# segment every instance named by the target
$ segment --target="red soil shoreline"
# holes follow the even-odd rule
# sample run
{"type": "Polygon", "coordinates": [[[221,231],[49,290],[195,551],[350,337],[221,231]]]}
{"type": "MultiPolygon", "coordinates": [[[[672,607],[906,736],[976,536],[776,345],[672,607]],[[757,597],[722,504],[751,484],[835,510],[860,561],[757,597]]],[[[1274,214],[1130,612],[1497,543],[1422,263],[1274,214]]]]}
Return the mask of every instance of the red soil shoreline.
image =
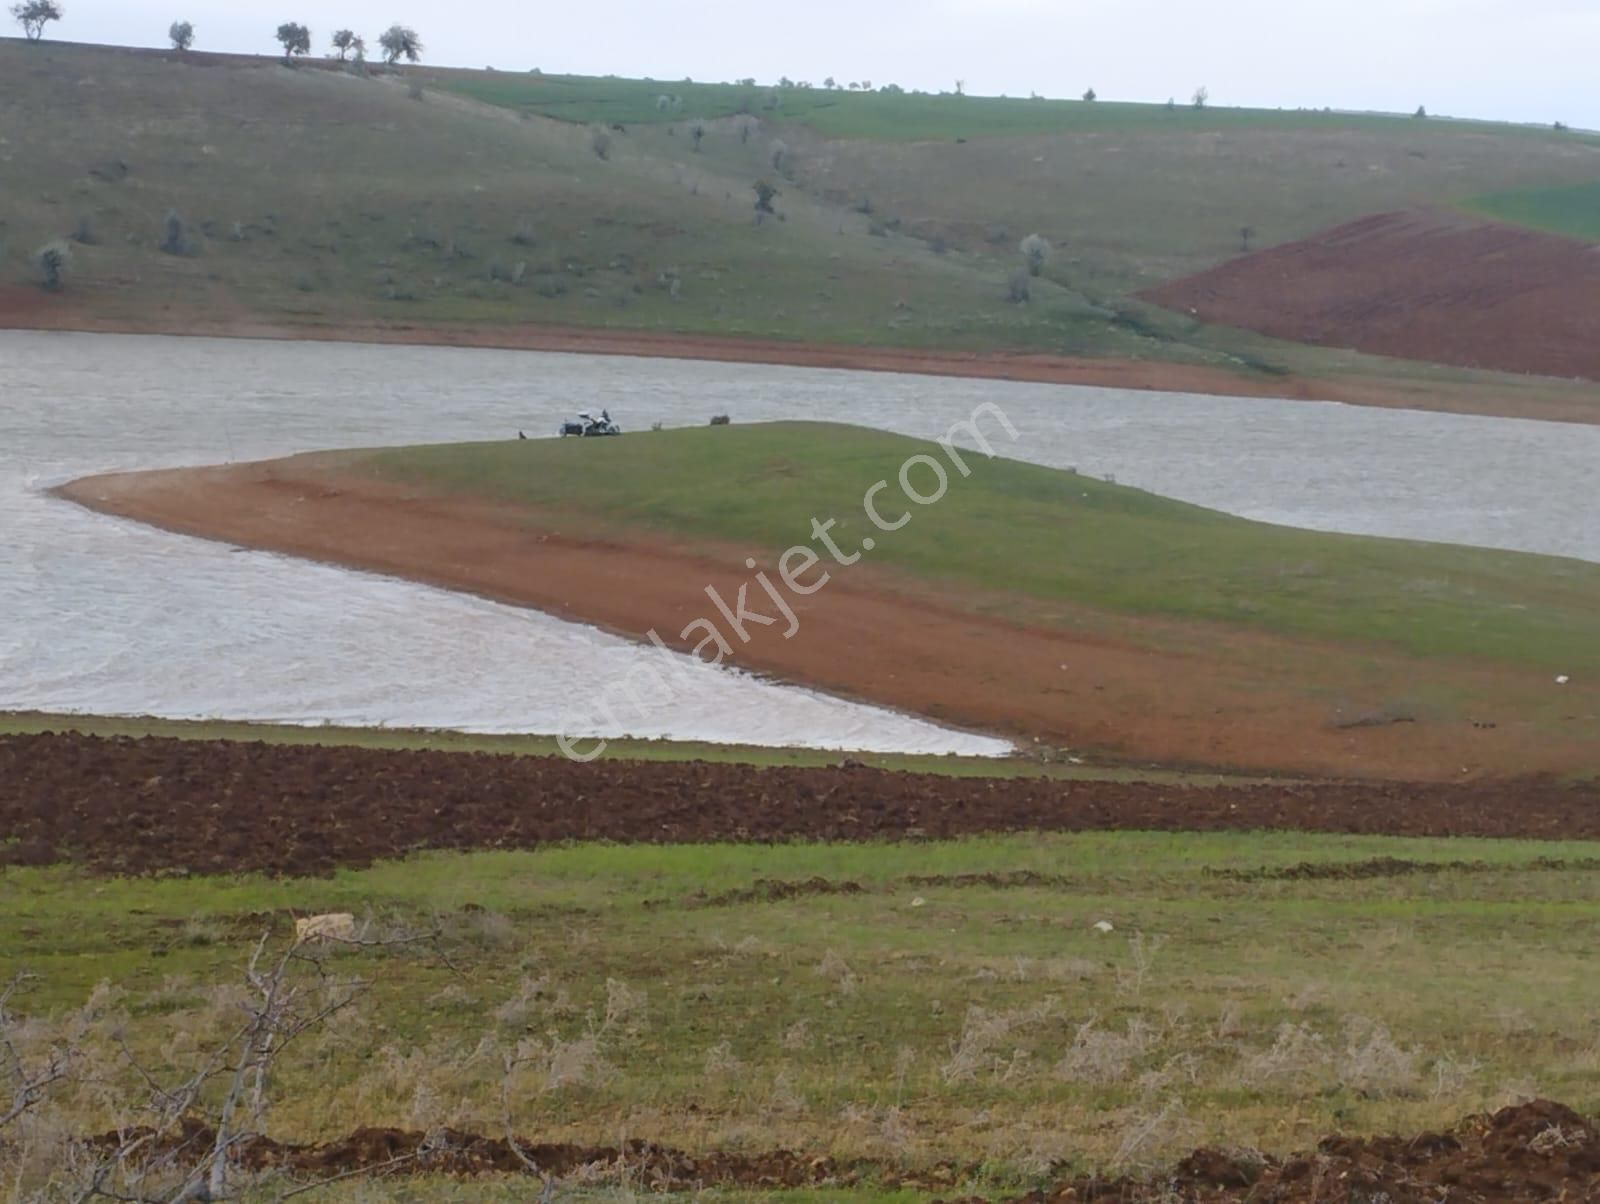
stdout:
{"type": "MultiPolygon", "coordinates": [[[[1578,773],[1593,767],[1592,742],[1580,723],[1536,730],[1508,723],[1481,728],[1466,718],[1383,726],[1341,724],[1329,697],[1356,700],[1427,674],[1516,709],[1516,685],[1499,666],[1420,666],[1396,654],[1358,672],[1346,648],[1213,625],[1104,615],[1058,607],[1037,616],[971,591],[941,590],[864,570],[843,570],[826,590],[792,602],[804,631],[786,640],[779,624],[732,648],[728,661],[742,669],[947,723],[1116,760],[1275,774],[1446,781],[1537,772],[1578,773]]],[[[111,475],[75,481],[57,493],[84,506],[183,533],[424,582],[544,611],[643,641],[654,630],[669,647],[690,651],[689,625],[712,615],[707,588],[730,600],[752,581],[744,549],[711,544],[681,545],[623,531],[585,529],[578,519],[381,482],[355,469],[348,453],[321,453],[258,464],[111,475]]]]}
{"type": "MultiPolygon", "coordinates": [[[[204,317],[187,314],[158,314],[127,320],[86,314],[61,298],[49,298],[34,289],[0,289],[0,329],[463,347],[745,363],[1215,395],[1272,398],[1600,425],[1600,390],[1592,401],[1568,396],[1519,394],[1511,396],[1491,383],[1455,384],[1399,378],[1319,379],[1300,376],[1253,376],[1205,366],[998,351],[956,352],[807,343],[744,337],[535,325],[458,327],[384,323],[282,325],[247,317],[204,317]]],[[[1566,382],[1552,380],[1550,385],[1559,391],[1566,382]]]]}

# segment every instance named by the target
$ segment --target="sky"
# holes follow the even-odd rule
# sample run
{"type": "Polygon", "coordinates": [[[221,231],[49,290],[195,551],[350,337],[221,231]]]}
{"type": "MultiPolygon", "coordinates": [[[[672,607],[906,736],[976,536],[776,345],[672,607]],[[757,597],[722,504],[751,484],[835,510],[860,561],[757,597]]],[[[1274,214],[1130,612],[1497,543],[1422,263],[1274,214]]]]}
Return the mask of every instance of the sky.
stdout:
{"type": "Polygon", "coordinates": [[[909,89],[948,90],[961,78],[970,94],[1072,97],[1091,87],[1105,100],[1184,101],[1204,84],[1216,105],[1366,109],[1410,113],[1423,104],[1432,114],[1600,128],[1600,0],[959,0],[820,0],[759,4],[744,0],[588,0],[581,4],[535,4],[517,0],[97,0],[61,0],[66,18],[51,36],[78,41],[159,46],[174,18],[195,23],[197,49],[272,53],[277,24],[291,19],[310,25],[319,54],[335,28],[349,26],[375,44],[377,34],[397,21],[418,30],[435,65],[714,81],[740,78],[893,82],[909,89]]]}

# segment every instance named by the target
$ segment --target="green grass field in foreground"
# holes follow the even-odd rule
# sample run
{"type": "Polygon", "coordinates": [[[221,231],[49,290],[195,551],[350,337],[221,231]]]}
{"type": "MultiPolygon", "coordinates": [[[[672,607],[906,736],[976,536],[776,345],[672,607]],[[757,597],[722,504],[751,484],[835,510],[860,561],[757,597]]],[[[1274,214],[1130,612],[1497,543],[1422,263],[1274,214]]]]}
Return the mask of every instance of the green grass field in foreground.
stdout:
{"type": "MultiPolygon", "coordinates": [[[[1497,660],[1571,674],[1600,665],[1600,567],[1556,558],[1304,531],[1253,522],[1072,473],[966,452],[971,477],[962,479],[942,447],[863,428],[814,423],[780,423],[633,434],[610,440],[529,441],[406,448],[369,453],[355,469],[570,515],[575,523],[590,515],[641,531],[733,544],[770,568],[786,547],[811,541],[811,520],[837,518],[834,539],[850,555],[871,535],[878,545],[865,562],[911,579],[982,590],[1001,614],[1009,604],[1082,606],[1127,615],[1217,621],[1247,629],[1396,648],[1412,654],[1497,660]],[[946,468],[948,494],[927,508],[906,502],[896,475],[910,456],[930,453],[946,468]],[[863,493],[880,479],[892,483],[876,499],[885,520],[914,515],[901,531],[877,531],[862,512],[863,493]]],[[[1014,449],[993,416],[982,419],[985,434],[1002,454],[1014,449]]],[[[932,469],[922,464],[909,479],[926,496],[938,487],[932,469]]]]}
{"type": "MultiPolygon", "coordinates": [[[[874,846],[567,847],[520,853],[430,854],[324,880],[206,879],[96,880],[65,868],[0,873],[0,965],[38,974],[13,1001],[27,1057],[67,1030],[92,994],[87,1054],[98,1080],[64,1088],[40,1117],[41,1131],[80,1132],[132,1117],[143,1088],[114,1052],[115,1035],[162,1077],[176,1075],[233,1024],[242,962],[263,928],[285,937],[286,912],[347,909],[372,919],[375,933],[436,927],[441,944],[332,953],[329,968],[371,983],[356,1009],[290,1047],[271,1078],[267,1129],[285,1140],[335,1136],[361,1124],[502,1130],[505,1105],[518,1132],[540,1140],[647,1138],[697,1150],[791,1148],[911,1170],[948,1159],[983,1167],[979,1186],[1025,1186],[1068,1171],[1158,1169],[1195,1144],[1245,1145],[1284,1154],[1331,1132],[1424,1131],[1513,1098],[1543,1094],[1591,1113],[1600,1107],[1589,933],[1600,916],[1600,845],[1337,837],[1110,833],[874,846]],[[824,892],[785,898],[739,893],[762,881],[822,881],[824,892]],[[960,876],[1028,872],[1029,886],[960,876]],[[503,1054],[523,1057],[508,1079],[503,1054]]],[[[421,1199],[428,1192],[396,1181],[350,1198],[421,1199]]],[[[893,1199],[868,1190],[810,1199],[893,1199]]]]}

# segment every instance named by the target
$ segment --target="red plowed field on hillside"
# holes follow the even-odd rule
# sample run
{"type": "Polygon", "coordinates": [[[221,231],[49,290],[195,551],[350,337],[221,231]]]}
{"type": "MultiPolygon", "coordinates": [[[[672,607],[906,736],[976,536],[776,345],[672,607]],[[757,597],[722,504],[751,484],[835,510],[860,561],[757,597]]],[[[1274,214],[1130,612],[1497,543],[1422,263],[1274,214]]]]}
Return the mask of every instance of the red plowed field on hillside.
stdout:
{"type": "Polygon", "coordinates": [[[1194,314],[1207,322],[1248,329],[1284,339],[1461,366],[1554,376],[1600,379],[1600,246],[1475,219],[1446,211],[1424,210],[1367,217],[1314,237],[1242,257],[1204,273],[1149,290],[1144,298],[1163,307],[1194,314]]]}
{"type": "Polygon", "coordinates": [[[1402,835],[1600,839],[1600,788],[1534,780],[1467,784],[1333,783],[1206,787],[1035,779],[971,779],[848,768],[762,768],[728,764],[594,762],[479,754],[41,735],[0,738],[0,866],[71,860],[104,873],[154,872],[324,874],[421,849],[530,848],[570,840],[658,843],[857,841],[1024,831],[1152,830],[1187,831],[1268,829],[1402,835]]]}

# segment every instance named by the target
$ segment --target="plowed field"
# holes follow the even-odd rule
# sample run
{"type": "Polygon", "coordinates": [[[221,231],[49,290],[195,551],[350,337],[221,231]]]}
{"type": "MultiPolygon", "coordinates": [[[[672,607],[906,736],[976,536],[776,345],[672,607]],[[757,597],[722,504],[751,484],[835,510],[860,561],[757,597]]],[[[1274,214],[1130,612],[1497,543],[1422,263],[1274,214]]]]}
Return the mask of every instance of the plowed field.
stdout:
{"type": "Polygon", "coordinates": [[[1143,295],[1151,302],[1222,325],[1245,328],[1288,340],[1467,367],[1600,380],[1600,246],[1442,211],[1428,210],[1378,215],[1341,226],[1314,237],[1245,256],[1201,274],[1161,286],[1143,295]]]}
{"type": "Polygon", "coordinates": [[[103,872],[323,874],[420,849],[528,848],[569,840],[659,843],[822,841],[934,838],[1016,831],[1157,830],[1282,830],[1399,835],[1600,839],[1600,787],[1531,780],[1465,784],[1337,783],[1196,787],[1135,783],[967,779],[851,768],[768,768],[700,763],[593,763],[475,754],[46,735],[0,739],[0,865],[74,861],[103,872]]]}

